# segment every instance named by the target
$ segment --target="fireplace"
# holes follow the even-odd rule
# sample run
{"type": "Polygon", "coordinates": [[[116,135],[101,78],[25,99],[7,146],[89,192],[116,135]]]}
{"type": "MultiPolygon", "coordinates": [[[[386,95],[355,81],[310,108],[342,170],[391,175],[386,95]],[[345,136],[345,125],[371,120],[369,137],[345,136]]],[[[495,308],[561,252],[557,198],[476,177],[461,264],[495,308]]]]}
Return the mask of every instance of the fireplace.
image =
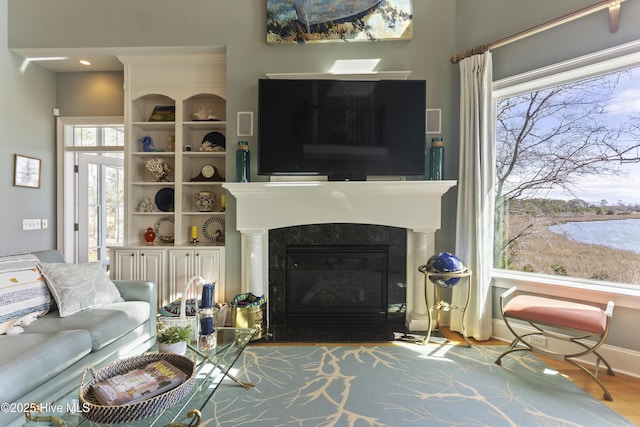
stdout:
{"type": "Polygon", "coordinates": [[[388,247],[373,245],[344,245],[342,246],[288,246],[286,250],[286,273],[285,322],[300,321],[328,322],[377,321],[386,321],[388,247]]]}
{"type": "Polygon", "coordinates": [[[279,228],[269,232],[269,316],[271,325],[281,325],[300,322],[355,324],[361,322],[404,323],[406,313],[406,260],[407,232],[402,228],[367,224],[337,224],[316,224],[279,228]]]}
{"type": "MultiPolygon", "coordinates": [[[[435,232],[440,228],[441,212],[441,197],[457,183],[453,181],[380,181],[372,180],[363,182],[283,181],[240,183],[223,183],[223,187],[228,190],[235,200],[235,228],[241,233],[241,291],[260,295],[267,294],[270,317],[269,322],[281,321],[274,310],[274,306],[282,312],[281,300],[287,291],[273,291],[269,282],[274,280],[270,268],[275,259],[284,257],[284,250],[281,255],[273,253],[269,236],[278,229],[313,224],[366,224],[386,226],[402,229],[407,239],[403,251],[406,257],[403,267],[405,285],[397,287],[406,303],[406,325],[410,331],[423,331],[427,329],[428,321],[427,303],[425,299],[424,275],[417,270],[435,252],[435,232]]],[[[353,241],[347,236],[339,244],[362,244],[353,241]]]]}

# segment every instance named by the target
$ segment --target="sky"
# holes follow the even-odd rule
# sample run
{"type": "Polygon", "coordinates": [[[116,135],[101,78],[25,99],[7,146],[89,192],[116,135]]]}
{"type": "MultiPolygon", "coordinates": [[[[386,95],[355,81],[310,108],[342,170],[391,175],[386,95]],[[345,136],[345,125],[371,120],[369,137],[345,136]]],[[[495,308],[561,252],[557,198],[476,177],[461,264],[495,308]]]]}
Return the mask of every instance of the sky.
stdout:
{"type": "MultiPolygon", "coordinates": [[[[561,189],[551,190],[545,194],[538,194],[537,197],[543,197],[568,200],[576,198],[599,205],[602,199],[607,200],[608,204],[616,204],[620,201],[627,205],[640,204],[640,162],[621,164],[622,173],[620,177],[602,177],[590,176],[575,180],[574,192],[569,193],[561,189]]],[[[629,120],[629,116],[635,113],[640,118],[640,66],[630,70],[629,75],[624,75],[616,89],[613,102],[608,110],[613,123],[617,120],[629,120]]]]}

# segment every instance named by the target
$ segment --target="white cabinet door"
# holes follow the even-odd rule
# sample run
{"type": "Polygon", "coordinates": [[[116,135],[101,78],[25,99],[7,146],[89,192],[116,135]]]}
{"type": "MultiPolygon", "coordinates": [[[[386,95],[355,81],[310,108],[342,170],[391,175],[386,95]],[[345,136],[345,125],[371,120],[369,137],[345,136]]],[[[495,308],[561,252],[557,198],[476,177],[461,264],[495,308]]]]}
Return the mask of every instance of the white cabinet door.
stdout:
{"type": "MultiPolygon", "coordinates": [[[[221,280],[224,276],[223,265],[224,265],[223,256],[224,252],[223,248],[208,248],[206,249],[174,249],[169,251],[169,287],[176,297],[182,295],[184,288],[193,276],[201,276],[207,282],[216,282],[216,288],[214,297],[216,301],[224,301],[224,286],[221,280]]],[[[199,297],[198,291],[194,289],[190,289],[186,297],[199,297]]]]}
{"type": "Polygon", "coordinates": [[[156,283],[158,294],[158,301],[159,307],[166,304],[171,301],[166,299],[165,282],[164,276],[165,268],[165,250],[112,249],[112,257],[114,261],[112,264],[111,277],[115,280],[136,280],[151,281],[156,283]]]}
{"type": "Polygon", "coordinates": [[[166,290],[166,280],[164,280],[165,262],[165,250],[140,250],[138,256],[137,280],[156,282],[158,307],[162,307],[170,302],[169,296],[166,290]]]}
{"type": "MultiPolygon", "coordinates": [[[[184,289],[188,282],[195,274],[193,273],[194,269],[192,260],[194,255],[193,250],[187,249],[174,249],[169,251],[169,263],[168,288],[173,301],[174,300],[183,295],[184,289]]],[[[190,298],[197,296],[197,292],[194,288],[189,291],[191,292],[184,296],[190,298]]]]}
{"type": "Polygon", "coordinates": [[[206,282],[211,283],[215,282],[215,289],[214,300],[217,302],[225,302],[224,271],[224,248],[213,248],[204,250],[196,251],[194,259],[195,263],[195,274],[204,278],[206,282]]]}
{"type": "Polygon", "coordinates": [[[112,251],[112,267],[110,272],[113,280],[137,280],[138,274],[138,251],[130,249],[116,249],[112,251]]]}

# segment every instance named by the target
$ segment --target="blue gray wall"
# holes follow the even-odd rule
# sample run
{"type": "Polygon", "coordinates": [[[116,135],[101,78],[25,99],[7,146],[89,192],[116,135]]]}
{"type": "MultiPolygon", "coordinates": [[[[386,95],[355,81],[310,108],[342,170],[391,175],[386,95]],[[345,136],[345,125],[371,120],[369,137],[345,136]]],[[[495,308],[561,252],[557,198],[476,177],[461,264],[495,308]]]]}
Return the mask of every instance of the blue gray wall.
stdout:
{"type": "MultiPolygon", "coordinates": [[[[443,136],[450,144],[447,156],[447,175],[452,178],[457,175],[456,124],[455,90],[457,71],[447,60],[455,50],[455,1],[421,0],[414,2],[414,37],[409,41],[371,43],[365,42],[295,45],[266,45],[266,3],[253,0],[192,0],[188,2],[176,2],[168,0],[142,0],[134,2],[127,0],[59,0],[52,2],[33,0],[9,0],[9,48],[138,46],[194,46],[221,45],[227,48],[228,140],[235,141],[235,111],[257,111],[257,81],[268,73],[295,72],[326,72],[336,59],[382,58],[377,69],[381,71],[412,70],[411,79],[427,79],[427,102],[429,108],[441,108],[443,112],[443,136]]],[[[79,114],[86,115],[78,105],[83,102],[82,95],[68,90],[60,90],[60,86],[81,88],[84,83],[78,81],[84,77],[72,75],[58,78],[57,104],[63,116],[79,114]]],[[[227,237],[227,287],[240,282],[240,261],[239,234],[229,233],[227,237]]],[[[443,230],[437,235],[442,249],[453,250],[454,215],[447,215],[443,230]]],[[[231,199],[228,208],[227,229],[234,229],[234,207],[231,199]]],[[[450,192],[445,203],[449,211],[455,210],[455,192],[450,192]]],[[[255,152],[257,140],[249,138],[250,148],[255,152]]],[[[26,233],[7,229],[15,238],[26,233]]],[[[234,167],[231,158],[227,170],[234,167]]],[[[252,168],[255,178],[256,165],[254,161],[252,168]]],[[[114,115],[110,109],[103,115],[114,115]]],[[[5,250],[0,242],[0,251],[5,250]]]]}
{"type": "Polygon", "coordinates": [[[0,0],[0,74],[2,78],[0,87],[0,255],[55,247],[55,232],[53,226],[47,230],[22,231],[22,220],[47,218],[50,224],[54,224],[55,214],[55,124],[51,111],[56,104],[56,75],[39,67],[29,67],[22,72],[22,58],[8,50],[8,25],[7,0],[0,0]],[[18,187],[13,187],[14,155],[17,154],[42,159],[42,172],[41,187],[37,189],[18,187]]]}

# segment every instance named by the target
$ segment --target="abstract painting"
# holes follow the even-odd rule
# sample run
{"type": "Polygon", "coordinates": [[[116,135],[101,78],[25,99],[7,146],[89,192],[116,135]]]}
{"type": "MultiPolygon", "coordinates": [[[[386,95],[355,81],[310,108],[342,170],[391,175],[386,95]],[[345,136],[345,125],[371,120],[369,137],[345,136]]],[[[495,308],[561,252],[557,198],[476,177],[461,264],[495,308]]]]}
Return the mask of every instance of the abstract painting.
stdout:
{"type": "Polygon", "coordinates": [[[267,44],[293,44],[360,41],[405,40],[412,38],[413,0],[267,0],[267,44]]]}
{"type": "Polygon", "coordinates": [[[15,154],[14,157],[14,181],[13,185],[23,187],[40,188],[41,160],[36,158],[15,154]]]}

